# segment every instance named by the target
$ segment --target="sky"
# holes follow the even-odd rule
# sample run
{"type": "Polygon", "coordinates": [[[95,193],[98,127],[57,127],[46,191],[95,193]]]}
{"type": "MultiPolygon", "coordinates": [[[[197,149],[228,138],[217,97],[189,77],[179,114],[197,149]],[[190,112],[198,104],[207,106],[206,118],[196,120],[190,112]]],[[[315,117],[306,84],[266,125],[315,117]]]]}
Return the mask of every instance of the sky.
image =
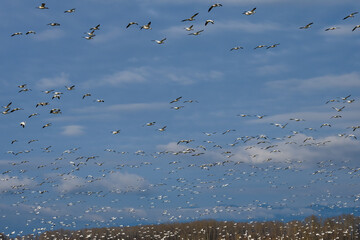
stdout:
{"type": "Polygon", "coordinates": [[[3,113],[0,117],[0,220],[0,232],[13,236],[63,228],[67,229],[148,224],[209,219],[241,221],[302,219],[310,215],[326,216],[347,213],[359,214],[358,202],[360,198],[359,186],[360,78],[358,49],[360,45],[360,13],[344,19],[348,15],[360,10],[360,3],[352,0],[302,1],[267,0],[221,1],[135,0],[44,1],[46,9],[38,9],[42,1],[4,0],[0,12],[0,54],[3,60],[0,66],[0,100],[3,113]],[[85,39],[98,24],[91,39],[85,39]],[[150,29],[139,29],[151,21],[150,29]],[[208,10],[215,2],[223,5],[208,10]],[[255,8],[255,13],[248,15],[242,14],[255,8]],[[182,21],[196,14],[193,21],[182,21]],[[129,22],[139,23],[126,28],[129,22]],[[185,30],[192,25],[194,30],[185,30]],[[155,42],[167,38],[160,44],[155,42]],[[30,30],[36,33],[24,34],[30,30]],[[205,25],[206,20],[214,20],[205,25]]]}

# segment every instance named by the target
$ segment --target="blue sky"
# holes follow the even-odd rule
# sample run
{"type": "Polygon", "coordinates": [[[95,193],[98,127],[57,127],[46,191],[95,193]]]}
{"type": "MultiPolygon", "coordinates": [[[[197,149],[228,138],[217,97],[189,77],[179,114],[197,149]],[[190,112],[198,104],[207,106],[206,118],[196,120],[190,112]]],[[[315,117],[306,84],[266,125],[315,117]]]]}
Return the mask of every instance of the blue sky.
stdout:
{"type": "Polygon", "coordinates": [[[97,1],[46,1],[47,9],[37,9],[41,2],[5,0],[0,15],[1,36],[0,95],[1,106],[22,109],[1,116],[1,132],[0,163],[2,171],[0,186],[0,216],[7,220],[0,231],[14,235],[53,229],[146,224],[173,221],[186,221],[208,218],[243,221],[251,219],[264,220],[302,218],[312,214],[325,215],[358,212],[359,186],[359,129],[352,128],[360,125],[359,90],[360,86],[359,58],[356,50],[360,44],[360,29],[352,30],[360,21],[360,14],[343,20],[348,14],[359,11],[360,4],[355,1],[287,1],[277,0],[221,1],[222,7],[208,8],[216,2],[202,1],[123,1],[119,0],[97,1]],[[92,40],[85,40],[86,32],[100,23],[92,40]],[[257,12],[249,17],[241,13],[255,7],[257,12]],[[199,13],[191,23],[180,21],[199,13]],[[60,99],[51,99],[55,92],[63,92],[60,99]],[[257,46],[279,44],[275,47],[253,49],[257,46]],[[150,21],[152,30],[139,29],[150,21]],[[49,114],[53,108],[61,109],[61,114],[49,114]],[[22,83],[30,90],[20,93],[22,83]],[[49,102],[47,106],[34,107],[41,102],[49,102]],[[187,34],[204,29],[198,36],[187,34]],[[125,28],[131,20],[139,24],[125,28]],[[74,13],[63,13],[70,8],[76,8],[74,13]],[[298,29],[312,22],[310,29],[298,29]],[[215,24],[203,25],[210,18],[215,24]],[[165,38],[163,45],[153,42],[165,38]],[[184,30],[194,24],[193,31],[184,30]],[[325,31],[328,27],[338,27],[334,30],[325,31]],[[231,51],[236,45],[244,48],[231,51]],[[32,29],[36,34],[24,34],[32,29]],[[64,88],[74,85],[73,91],[64,88]],[[86,92],[92,95],[81,99],[86,92]],[[185,144],[179,140],[193,140],[185,144]],[[46,25],[55,22],[61,26],[46,25]],[[28,118],[33,112],[39,115],[28,118]],[[25,128],[19,126],[25,120],[25,128]],[[169,104],[180,96],[179,101],[169,104]],[[24,33],[10,37],[17,32],[24,33]],[[145,125],[155,121],[153,126],[145,125]],[[51,126],[42,128],[48,122],[51,126]],[[111,133],[121,129],[119,134],[111,133]]]}

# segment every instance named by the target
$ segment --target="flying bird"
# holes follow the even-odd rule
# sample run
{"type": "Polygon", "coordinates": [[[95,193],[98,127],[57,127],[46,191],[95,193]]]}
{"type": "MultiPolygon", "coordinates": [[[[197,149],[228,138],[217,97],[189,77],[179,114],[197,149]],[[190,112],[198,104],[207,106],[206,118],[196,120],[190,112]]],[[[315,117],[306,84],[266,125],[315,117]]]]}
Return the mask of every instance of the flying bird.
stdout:
{"type": "Polygon", "coordinates": [[[55,26],[60,26],[60,24],[55,22],[54,23],[50,23],[46,25],[55,26]]]}
{"type": "Polygon", "coordinates": [[[242,49],[244,48],[240,46],[237,46],[232,48],[231,47],[230,51],[242,49]]]}
{"type": "Polygon", "coordinates": [[[90,30],[100,30],[100,24],[99,24],[94,27],[90,28],[90,30]]]}
{"type": "Polygon", "coordinates": [[[190,35],[201,35],[199,34],[205,30],[201,30],[193,33],[187,34],[190,35]]]}
{"type": "Polygon", "coordinates": [[[75,12],[75,8],[70,9],[63,12],[65,13],[71,13],[75,12]]]}
{"type": "Polygon", "coordinates": [[[11,36],[11,37],[19,35],[22,35],[22,32],[15,32],[17,33],[13,33],[11,36]]]}
{"type": "Polygon", "coordinates": [[[125,27],[128,28],[132,25],[138,25],[138,23],[136,22],[129,22],[127,26],[125,27]]]}
{"type": "Polygon", "coordinates": [[[209,13],[214,7],[221,7],[222,5],[223,4],[217,3],[212,5],[211,5],[209,9],[208,10],[209,13]]]}
{"type": "Polygon", "coordinates": [[[351,30],[354,31],[358,28],[360,28],[360,24],[358,25],[357,25],[351,30]]]}
{"type": "Polygon", "coordinates": [[[180,22],[190,21],[194,21],[195,19],[194,18],[200,13],[195,13],[194,15],[189,18],[183,20],[180,22]]]}
{"type": "Polygon", "coordinates": [[[166,38],[161,39],[163,40],[151,40],[157,43],[158,44],[163,44],[165,42],[166,38]]]}
{"type": "Polygon", "coordinates": [[[210,19],[208,19],[209,20],[206,20],[205,25],[206,27],[209,23],[214,24],[214,21],[210,19]]]}
{"type": "Polygon", "coordinates": [[[36,8],[41,9],[47,9],[49,8],[45,6],[46,4],[47,3],[42,3],[41,5],[36,8]]]}
{"type": "Polygon", "coordinates": [[[193,25],[190,26],[183,29],[187,30],[185,31],[192,31],[193,29],[193,25]]]}
{"type": "Polygon", "coordinates": [[[301,29],[306,29],[310,28],[313,23],[313,22],[309,23],[306,25],[298,28],[301,29]]]}
{"type": "Polygon", "coordinates": [[[177,102],[183,97],[181,96],[171,101],[170,104],[176,102],[177,102]]]}
{"type": "Polygon", "coordinates": [[[249,16],[255,14],[256,7],[251,10],[245,11],[242,13],[245,15],[247,15],[249,16]]]}
{"type": "Polygon", "coordinates": [[[151,21],[147,23],[147,24],[140,27],[140,31],[142,29],[147,29],[145,30],[152,29],[151,26],[151,21]]]}
{"type": "Polygon", "coordinates": [[[358,12],[354,12],[350,14],[343,18],[343,20],[345,20],[351,17],[351,18],[355,17],[353,16],[359,13],[358,12]]]}
{"type": "Polygon", "coordinates": [[[36,34],[36,32],[32,30],[28,31],[24,34],[28,35],[31,34],[36,34]]]}

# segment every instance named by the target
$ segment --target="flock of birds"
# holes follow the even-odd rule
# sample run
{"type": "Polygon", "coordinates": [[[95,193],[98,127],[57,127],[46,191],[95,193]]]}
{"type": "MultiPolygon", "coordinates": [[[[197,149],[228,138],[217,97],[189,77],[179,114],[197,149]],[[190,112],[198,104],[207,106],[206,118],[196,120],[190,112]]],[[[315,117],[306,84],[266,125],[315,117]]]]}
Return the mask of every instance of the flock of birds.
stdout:
{"type": "MultiPolygon", "coordinates": [[[[333,140],[325,139],[317,139],[309,135],[314,132],[333,127],[343,117],[342,113],[351,109],[351,104],[358,100],[348,95],[333,98],[323,103],[333,112],[326,121],[317,126],[301,127],[308,120],[294,116],[283,122],[272,122],[268,124],[278,129],[280,135],[272,136],[261,134],[251,136],[238,134],[237,129],[221,129],[196,133],[194,138],[184,139],[176,139],[171,146],[158,151],[151,152],[140,150],[131,153],[121,149],[103,148],[113,158],[122,158],[137,159],[117,163],[101,161],[104,154],[80,154],[86,146],[75,147],[58,152],[55,146],[42,146],[41,133],[30,139],[14,139],[9,135],[8,146],[12,148],[5,152],[12,158],[7,169],[3,168],[0,177],[0,182],[9,182],[11,186],[1,191],[0,195],[10,194],[15,199],[14,208],[32,204],[28,212],[35,217],[26,220],[26,226],[38,225],[39,220],[43,227],[34,227],[33,232],[38,233],[59,228],[76,228],[79,221],[86,216],[103,213],[109,218],[99,217],[88,218],[87,227],[98,227],[116,225],[123,218],[122,214],[141,222],[145,222],[149,219],[134,208],[121,209],[114,213],[114,204],[121,201],[122,195],[138,192],[139,209],[162,209],[160,221],[171,221],[194,220],[222,213],[235,214],[247,214],[251,220],[251,212],[258,208],[274,209],[270,204],[256,200],[244,206],[234,206],[234,198],[224,190],[232,186],[240,187],[241,182],[259,181],[260,175],[271,190],[284,187],[289,191],[298,188],[307,189],[319,182],[334,186],[339,174],[358,179],[360,175],[360,167],[347,165],[348,161],[344,159],[339,162],[334,160],[320,161],[316,163],[316,170],[310,174],[311,182],[300,185],[283,183],[279,178],[280,172],[293,175],[302,174],[302,165],[306,163],[306,159],[284,159],[286,148],[290,145],[300,149],[316,149],[330,145],[333,140]],[[124,185],[118,184],[109,187],[99,184],[102,182],[110,184],[109,179],[119,176],[119,172],[135,172],[139,169],[151,171],[160,178],[158,183],[148,183],[144,178],[134,175],[135,181],[124,185]],[[37,152],[58,154],[53,160],[33,166],[30,159],[24,155],[37,152]],[[56,210],[51,219],[36,217],[50,206],[54,208],[67,208],[77,213],[71,214],[56,210]],[[215,203],[215,207],[197,208],[202,194],[209,196],[209,202],[215,203]],[[101,201],[87,207],[79,216],[76,208],[83,204],[85,199],[101,201]],[[175,210],[169,210],[163,207],[172,201],[180,201],[175,210]],[[66,182],[73,186],[76,191],[61,188],[66,182]],[[191,215],[184,216],[187,210],[193,208],[197,217],[191,215]],[[45,171],[44,175],[26,177],[38,171],[45,171]],[[14,150],[20,146],[35,146],[29,149],[14,150]],[[187,171],[197,173],[196,178],[189,177],[187,171]],[[169,180],[177,182],[169,187],[165,185],[169,180]],[[88,190],[92,186],[101,187],[101,190],[88,190]],[[213,190],[218,190],[222,195],[210,194],[213,190]],[[112,206],[106,206],[105,199],[110,201],[112,206]],[[59,195],[54,189],[62,189],[59,195]],[[176,197],[167,196],[168,192],[176,197]],[[154,192],[163,194],[155,196],[154,192]]],[[[41,120],[42,115],[46,120],[50,116],[55,118],[66,114],[59,105],[69,92],[78,92],[75,84],[59,89],[49,89],[43,91],[44,96],[49,96],[47,101],[39,100],[33,103],[33,109],[24,109],[18,101],[8,101],[3,103],[2,116],[14,115],[19,116],[18,129],[25,129],[41,120]],[[30,113],[21,115],[22,112],[30,113]]],[[[184,99],[180,96],[168,101],[170,111],[184,111],[194,105],[203,103],[193,99],[184,99]]],[[[346,126],[343,132],[338,133],[338,138],[345,138],[350,141],[357,141],[357,134],[360,125],[346,126]]],[[[165,134],[171,126],[160,124],[156,118],[150,121],[144,120],[143,128],[155,128],[157,132],[165,134]]],[[[240,113],[235,116],[263,122],[271,115],[240,113]]],[[[29,102],[33,101],[31,84],[25,83],[17,86],[17,94],[29,94],[29,102]]],[[[152,30],[152,21],[142,25],[130,21],[125,27],[126,29],[138,26],[140,30],[152,30]]],[[[100,28],[99,24],[90,28],[83,38],[89,40],[94,39],[100,28]]],[[[297,196],[291,195],[290,199],[283,199],[273,205],[284,207],[296,200],[297,196]]],[[[194,30],[194,24],[184,28],[190,35],[199,36],[205,29],[194,30]]],[[[91,93],[78,93],[78,101],[86,101],[92,97],[91,93]]],[[[118,128],[111,130],[104,130],[110,135],[122,136],[123,129],[118,128]]],[[[347,199],[332,203],[330,207],[345,207],[347,199]]],[[[180,21],[185,23],[195,21],[200,12],[180,21]]],[[[269,49],[277,47],[280,43],[266,45],[258,45],[254,49],[264,48],[269,49]]],[[[208,7],[208,12],[216,11],[223,4],[217,3],[208,7]]],[[[42,122],[39,128],[46,129],[53,127],[53,122],[42,122]]],[[[245,16],[255,15],[257,7],[243,12],[245,16]]],[[[9,236],[15,236],[23,233],[12,231],[5,225],[3,231],[10,231],[9,236]]],[[[36,8],[45,11],[50,8],[45,2],[36,8]]],[[[105,104],[104,98],[94,98],[94,104],[105,104]]],[[[360,201],[360,194],[348,197],[354,202],[360,201]]],[[[358,12],[353,12],[342,19],[346,20],[355,17],[358,12]]],[[[153,41],[157,44],[165,44],[167,37],[153,41]]],[[[75,8],[64,10],[64,14],[75,14],[75,8]]],[[[214,20],[206,19],[204,26],[216,24],[214,20]]],[[[312,21],[299,29],[310,29],[313,25],[312,21]]],[[[320,196],[331,202],[332,194],[320,196]]],[[[51,22],[48,26],[59,27],[61,23],[51,22]]],[[[241,46],[235,46],[230,51],[245,49],[241,46]]],[[[26,215],[16,208],[15,215],[26,215]]],[[[14,32],[11,37],[22,35],[22,32],[14,32]]],[[[333,31],[339,27],[330,27],[324,31],[333,31]]],[[[37,34],[32,29],[24,34],[37,34]]],[[[352,31],[356,30],[360,25],[356,25],[352,31]]],[[[322,199],[312,204],[320,203],[322,199]]]]}

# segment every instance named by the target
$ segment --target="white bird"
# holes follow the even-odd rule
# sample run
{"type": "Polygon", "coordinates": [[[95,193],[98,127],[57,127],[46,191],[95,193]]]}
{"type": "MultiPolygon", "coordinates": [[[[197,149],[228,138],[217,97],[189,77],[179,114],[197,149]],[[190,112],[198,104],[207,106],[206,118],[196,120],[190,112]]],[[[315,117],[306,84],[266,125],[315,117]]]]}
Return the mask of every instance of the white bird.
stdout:
{"type": "Polygon", "coordinates": [[[325,123],[321,125],[320,128],[322,128],[324,126],[332,127],[331,126],[329,123],[325,123]]]}
{"type": "Polygon", "coordinates": [[[351,30],[354,31],[358,28],[360,28],[360,24],[358,25],[357,25],[351,30]]]}
{"type": "Polygon", "coordinates": [[[221,7],[222,5],[223,4],[217,3],[212,5],[211,5],[209,9],[208,10],[209,13],[214,7],[221,7]]]}
{"type": "Polygon", "coordinates": [[[187,30],[185,31],[192,31],[193,29],[193,25],[190,26],[183,29],[187,30]]]}
{"type": "Polygon", "coordinates": [[[46,25],[55,26],[60,26],[60,24],[55,22],[54,23],[50,23],[46,25]]]}
{"type": "Polygon", "coordinates": [[[83,95],[82,98],[83,100],[86,96],[87,97],[92,95],[89,93],[87,93],[83,95]]]}
{"type": "Polygon", "coordinates": [[[65,13],[71,13],[75,12],[75,8],[70,9],[63,12],[65,13]]]}
{"type": "Polygon", "coordinates": [[[121,130],[115,130],[110,132],[115,135],[115,134],[119,134],[121,130]]]}
{"type": "Polygon", "coordinates": [[[73,86],[65,86],[67,90],[71,91],[72,90],[75,88],[75,85],[71,85],[73,86]]]}
{"type": "Polygon", "coordinates": [[[182,22],[189,21],[194,21],[195,19],[194,18],[200,13],[195,13],[194,15],[189,18],[182,20],[182,22]]]}
{"type": "Polygon", "coordinates": [[[41,9],[47,9],[49,8],[45,6],[46,4],[47,3],[42,3],[41,5],[36,8],[41,9]]]}
{"type": "Polygon", "coordinates": [[[145,30],[149,29],[153,29],[151,27],[151,21],[147,23],[147,24],[140,27],[140,31],[142,29],[147,29],[145,30]]]}
{"type": "Polygon", "coordinates": [[[20,126],[24,128],[25,128],[26,124],[26,122],[22,121],[24,122],[20,122],[20,126]]]}
{"type": "Polygon", "coordinates": [[[190,35],[201,35],[199,34],[205,30],[201,30],[193,33],[187,34],[190,35]]]}
{"type": "Polygon", "coordinates": [[[158,131],[162,132],[165,131],[167,126],[165,126],[163,127],[158,129],[158,131]]]}
{"type": "Polygon", "coordinates": [[[25,33],[27,35],[32,34],[36,34],[36,32],[32,30],[30,30],[25,33]]]}
{"type": "Polygon", "coordinates": [[[44,128],[48,127],[52,125],[51,123],[48,123],[43,126],[41,127],[44,128]]]}
{"type": "Polygon", "coordinates": [[[313,23],[313,22],[309,23],[306,25],[298,28],[301,29],[306,29],[310,28],[313,23]]]}
{"type": "Polygon", "coordinates": [[[127,26],[125,27],[128,28],[132,25],[138,25],[138,23],[136,22],[129,22],[127,26]]]}
{"type": "Polygon", "coordinates": [[[329,31],[338,29],[340,27],[328,27],[330,28],[326,28],[325,31],[329,31]]]}
{"type": "Polygon", "coordinates": [[[209,20],[206,20],[205,25],[206,27],[209,23],[214,24],[214,21],[210,19],[208,19],[209,20]]]}
{"type": "Polygon", "coordinates": [[[256,7],[251,10],[243,12],[244,15],[248,15],[249,16],[255,14],[256,7]]]}
{"type": "Polygon", "coordinates": [[[358,12],[354,12],[350,14],[343,18],[343,20],[345,20],[351,17],[351,18],[354,17],[355,14],[358,14],[358,12]]]}
{"type": "Polygon", "coordinates": [[[163,44],[165,42],[166,38],[161,39],[163,40],[151,40],[157,43],[158,44],[163,44]]]}
{"type": "Polygon", "coordinates": [[[14,33],[10,36],[12,37],[18,35],[22,35],[22,32],[17,32],[15,33],[14,33]]]}
{"type": "Polygon", "coordinates": [[[230,51],[242,49],[244,48],[240,46],[237,46],[232,48],[231,47],[230,51]]]}
{"type": "Polygon", "coordinates": [[[100,30],[99,26],[100,28],[100,24],[99,24],[94,27],[90,28],[90,30],[100,30]]]}
{"type": "Polygon", "coordinates": [[[267,46],[265,45],[259,45],[254,48],[254,49],[263,48],[267,46]]]}

